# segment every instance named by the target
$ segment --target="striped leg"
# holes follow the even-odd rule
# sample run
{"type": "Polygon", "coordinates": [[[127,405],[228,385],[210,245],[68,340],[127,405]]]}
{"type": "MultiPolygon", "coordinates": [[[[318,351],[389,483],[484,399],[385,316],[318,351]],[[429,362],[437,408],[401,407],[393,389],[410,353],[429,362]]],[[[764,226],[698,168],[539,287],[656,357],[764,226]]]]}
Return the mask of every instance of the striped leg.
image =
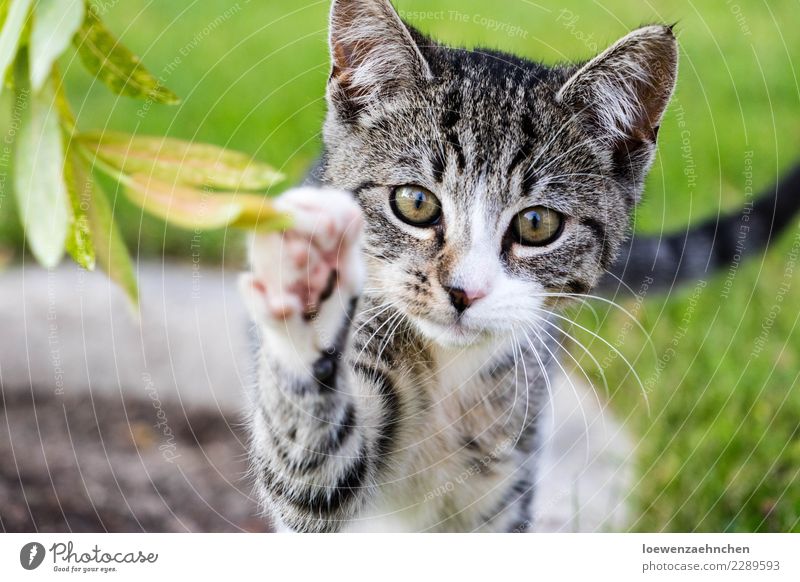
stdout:
{"type": "Polygon", "coordinates": [[[241,275],[241,292],[261,332],[260,374],[252,415],[252,451],[258,482],[266,505],[283,528],[295,531],[337,531],[363,507],[375,474],[372,452],[376,438],[368,427],[377,402],[359,398],[359,391],[354,388],[354,372],[346,365],[343,355],[349,343],[350,322],[364,277],[359,247],[362,220],[359,208],[347,193],[307,188],[289,191],[276,204],[296,217],[294,226],[288,233],[255,236],[251,250],[251,273],[241,275]]]}

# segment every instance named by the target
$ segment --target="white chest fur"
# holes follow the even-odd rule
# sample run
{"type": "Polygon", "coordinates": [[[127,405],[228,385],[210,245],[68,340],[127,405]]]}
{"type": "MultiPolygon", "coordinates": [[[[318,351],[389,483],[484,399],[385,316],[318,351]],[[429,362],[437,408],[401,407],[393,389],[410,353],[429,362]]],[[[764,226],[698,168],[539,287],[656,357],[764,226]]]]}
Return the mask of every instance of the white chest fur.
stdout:
{"type": "MultiPolygon", "coordinates": [[[[507,377],[496,386],[487,384],[485,370],[492,362],[508,353],[509,345],[496,344],[464,350],[452,351],[437,350],[433,355],[435,371],[429,378],[417,379],[414,386],[404,386],[405,391],[424,388],[429,400],[424,407],[412,408],[414,418],[408,418],[392,476],[382,480],[368,509],[348,527],[348,531],[360,532],[373,531],[471,531],[479,528],[501,502],[510,484],[527,468],[530,460],[515,449],[519,436],[518,414],[509,407],[523,408],[526,395],[521,393],[509,396],[498,393],[513,384],[507,377]]],[[[521,365],[515,372],[523,379],[521,365]]]]}

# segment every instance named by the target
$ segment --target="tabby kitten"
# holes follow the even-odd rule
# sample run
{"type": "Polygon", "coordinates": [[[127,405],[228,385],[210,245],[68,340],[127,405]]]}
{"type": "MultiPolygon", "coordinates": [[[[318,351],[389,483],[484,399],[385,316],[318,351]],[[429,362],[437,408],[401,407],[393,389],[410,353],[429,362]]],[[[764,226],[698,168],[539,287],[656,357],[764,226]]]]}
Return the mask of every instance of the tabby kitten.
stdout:
{"type": "Polygon", "coordinates": [[[556,313],[563,303],[594,288],[612,264],[627,235],[629,222],[654,156],[659,124],[675,85],[679,51],[670,26],[648,26],[635,31],[586,64],[551,68],[494,51],[453,49],[439,45],[403,23],[388,0],[334,0],[330,34],[332,69],[327,94],[329,110],[324,130],[323,185],[290,190],[276,204],[296,217],[290,232],[256,236],[251,249],[252,272],[241,277],[242,293],[262,335],[259,384],[252,397],[252,456],[262,499],[281,529],[297,531],[525,531],[531,527],[534,489],[549,387],[558,365],[554,355],[561,341],[556,313]]]}

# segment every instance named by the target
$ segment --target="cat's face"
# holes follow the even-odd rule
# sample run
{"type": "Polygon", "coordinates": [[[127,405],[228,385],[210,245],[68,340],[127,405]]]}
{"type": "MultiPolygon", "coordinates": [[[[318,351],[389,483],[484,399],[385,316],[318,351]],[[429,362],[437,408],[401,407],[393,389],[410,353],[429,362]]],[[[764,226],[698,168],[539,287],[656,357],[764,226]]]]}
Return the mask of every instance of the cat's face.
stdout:
{"type": "MultiPolygon", "coordinates": [[[[366,252],[372,258],[370,286],[397,303],[428,336],[444,343],[470,343],[489,332],[503,332],[529,322],[555,303],[559,294],[584,293],[593,287],[623,236],[632,201],[609,176],[613,167],[577,128],[568,124],[571,113],[552,104],[551,91],[541,85],[496,87],[489,93],[460,77],[424,88],[426,106],[375,112],[369,123],[354,131],[354,144],[347,148],[351,174],[368,183],[357,194],[366,214],[366,252]],[[450,107],[454,101],[462,104],[455,113],[450,107]]],[[[488,69],[470,71],[471,81],[489,77],[488,69]]],[[[499,66],[487,57],[486,66],[499,66]]]]}
{"type": "Polygon", "coordinates": [[[328,181],[356,192],[366,215],[365,251],[370,263],[369,291],[400,308],[427,337],[443,345],[458,346],[530,326],[563,299],[589,292],[608,268],[623,238],[654,151],[657,126],[673,87],[675,71],[674,39],[667,28],[654,27],[632,34],[586,66],[550,69],[501,54],[455,50],[437,46],[405,27],[386,0],[337,0],[333,6],[332,31],[333,72],[329,89],[330,112],[325,130],[328,181]],[[618,73],[653,76],[647,82],[613,77],[618,73]]]}

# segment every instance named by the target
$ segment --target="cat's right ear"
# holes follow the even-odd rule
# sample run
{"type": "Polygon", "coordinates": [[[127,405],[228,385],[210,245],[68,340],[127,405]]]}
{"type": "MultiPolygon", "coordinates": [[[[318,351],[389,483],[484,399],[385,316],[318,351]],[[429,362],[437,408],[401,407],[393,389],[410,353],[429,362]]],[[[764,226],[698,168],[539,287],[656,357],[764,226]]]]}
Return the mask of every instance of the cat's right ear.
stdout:
{"type": "Polygon", "coordinates": [[[330,21],[330,46],[332,69],[329,84],[329,97],[333,105],[344,106],[351,112],[356,112],[367,106],[372,99],[398,91],[411,88],[413,84],[432,77],[430,69],[411,33],[388,0],[333,0],[330,21]]]}

